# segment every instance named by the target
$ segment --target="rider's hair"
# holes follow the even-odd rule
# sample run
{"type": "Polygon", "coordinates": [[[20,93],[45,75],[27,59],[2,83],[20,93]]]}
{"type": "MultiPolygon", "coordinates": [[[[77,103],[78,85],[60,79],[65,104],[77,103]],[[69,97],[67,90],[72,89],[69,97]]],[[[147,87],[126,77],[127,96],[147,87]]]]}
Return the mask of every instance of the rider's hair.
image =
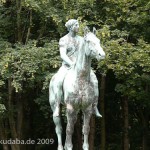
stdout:
{"type": "Polygon", "coordinates": [[[68,31],[70,31],[73,25],[79,21],[75,19],[71,19],[67,21],[65,25],[66,26],[68,31]]]}

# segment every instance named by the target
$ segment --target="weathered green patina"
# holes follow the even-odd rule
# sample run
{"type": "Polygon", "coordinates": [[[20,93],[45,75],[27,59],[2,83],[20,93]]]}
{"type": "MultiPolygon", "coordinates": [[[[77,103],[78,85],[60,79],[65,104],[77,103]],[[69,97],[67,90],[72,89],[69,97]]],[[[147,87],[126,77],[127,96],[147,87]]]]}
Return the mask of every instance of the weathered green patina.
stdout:
{"type": "Polygon", "coordinates": [[[74,125],[76,121],[78,112],[81,110],[83,112],[84,118],[83,131],[84,137],[83,150],[89,150],[88,137],[90,128],[89,125],[90,119],[93,112],[98,116],[101,117],[98,111],[97,106],[99,93],[98,90],[98,82],[96,77],[94,73],[91,68],[91,58],[93,57],[99,60],[105,58],[105,53],[100,45],[100,40],[95,36],[96,31],[94,28],[92,34],[86,27],[84,37],[77,36],[77,33],[79,28],[79,24],[77,20],[71,18],[66,24],[67,29],[68,27],[69,33],[61,38],[59,43],[60,47],[60,54],[63,61],[62,66],[56,74],[52,77],[49,88],[49,98],[51,107],[53,111],[53,119],[56,126],[56,131],[58,139],[58,150],[63,150],[61,134],[62,134],[62,129],[59,112],[59,107],[60,103],[66,105],[67,126],[66,131],[66,140],[64,150],[72,150],[73,147],[72,142],[72,136],[74,129],[74,125]]]}

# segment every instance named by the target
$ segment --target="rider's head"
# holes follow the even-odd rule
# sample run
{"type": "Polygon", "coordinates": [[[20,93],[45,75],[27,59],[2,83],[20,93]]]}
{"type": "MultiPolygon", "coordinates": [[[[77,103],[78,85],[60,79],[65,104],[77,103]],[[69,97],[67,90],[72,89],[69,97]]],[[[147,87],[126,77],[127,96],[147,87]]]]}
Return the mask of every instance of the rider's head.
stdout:
{"type": "Polygon", "coordinates": [[[66,26],[68,31],[78,32],[79,28],[79,24],[78,20],[74,19],[71,19],[67,21],[65,25],[66,26]]]}

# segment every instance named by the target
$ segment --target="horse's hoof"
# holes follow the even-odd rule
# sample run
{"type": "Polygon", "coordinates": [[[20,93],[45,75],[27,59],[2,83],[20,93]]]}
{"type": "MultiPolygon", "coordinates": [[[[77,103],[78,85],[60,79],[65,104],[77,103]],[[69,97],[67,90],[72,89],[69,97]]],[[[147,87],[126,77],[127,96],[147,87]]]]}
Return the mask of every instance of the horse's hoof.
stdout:
{"type": "Polygon", "coordinates": [[[73,147],[71,146],[67,147],[65,144],[64,149],[65,150],[72,150],[73,147]]]}
{"type": "Polygon", "coordinates": [[[63,150],[63,146],[61,145],[59,145],[57,150],[63,150]]]}
{"type": "Polygon", "coordinates": [[[89,146],[83,146],[83,150],[89,150],[89,146]]]}

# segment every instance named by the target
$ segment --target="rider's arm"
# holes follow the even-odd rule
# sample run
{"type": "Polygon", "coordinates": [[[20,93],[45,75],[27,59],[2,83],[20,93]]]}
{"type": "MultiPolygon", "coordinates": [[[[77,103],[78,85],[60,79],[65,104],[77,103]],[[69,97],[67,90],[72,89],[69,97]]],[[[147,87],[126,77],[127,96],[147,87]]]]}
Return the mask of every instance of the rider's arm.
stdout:
{"type": "Polygon", "coordinates": [[[67,49],[66,48],[61,46],[60,49],[60,56],[63,60],[64,61],[70,66],[74,63],[69,59],[69,57],[67,55],[67,49]]]}
{"type": "Polygon", "coordinates": [[[59,42],[60,58],[61,57],[63,61],[65,61],[70,67],[73,63],[69,58],[67,55],[67,49],[66,40],[63,38],[61,38],[59,42]]]}

